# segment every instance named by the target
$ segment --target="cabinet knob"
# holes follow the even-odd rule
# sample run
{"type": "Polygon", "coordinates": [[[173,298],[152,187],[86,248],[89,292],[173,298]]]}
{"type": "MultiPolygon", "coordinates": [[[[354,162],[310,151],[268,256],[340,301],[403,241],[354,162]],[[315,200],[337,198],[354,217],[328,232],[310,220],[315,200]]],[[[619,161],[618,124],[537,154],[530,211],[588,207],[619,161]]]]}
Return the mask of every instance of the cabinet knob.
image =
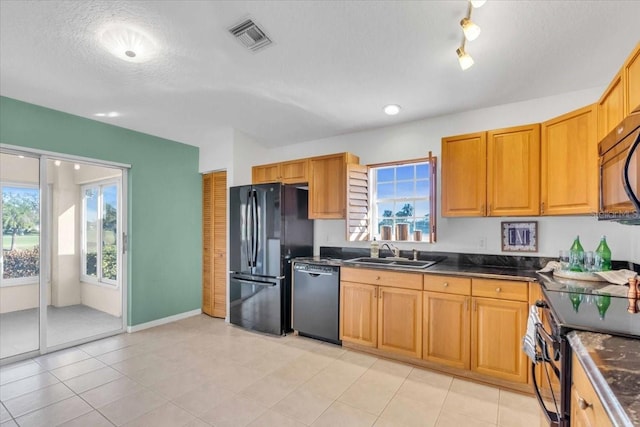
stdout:
{"type": "Polygon", "coordinates": [[[447,282],[443,283],[444,288],[445,287],[448,287],[449,286],[448,282],[447,282]]]}
{"type": "Polygon", "coordinates": [[[501,292],[501,288],[499,287],[495,289],[497,290],[496,291],[497,293],[501,292]]]}
{"type": "Polygon", "coordinates": [[[376,280],[380,280],[380,276],[378,276],[377,275],[376,280]]]}
{"type": "Polygon", "coordinates": [[[584,399],[581,397],[578,398],[578,403],[579,407],[581,410],[585,410],[588,408],[593,406],[593,405],[589,403],[584,399]]]}

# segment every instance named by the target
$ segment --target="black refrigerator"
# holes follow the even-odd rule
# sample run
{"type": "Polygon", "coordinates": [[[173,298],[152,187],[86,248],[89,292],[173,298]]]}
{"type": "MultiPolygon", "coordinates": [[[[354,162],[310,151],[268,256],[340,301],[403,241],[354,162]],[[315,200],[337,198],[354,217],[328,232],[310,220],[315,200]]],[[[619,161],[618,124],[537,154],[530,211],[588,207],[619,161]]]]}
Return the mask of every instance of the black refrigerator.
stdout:
{"type": "Polygon", "coordinates": [[[230,322],[248,329],[271,334],[282,335],[291,330],[291,259],[300,256],[311,256],[313,252],[313,220],[308,220],[308,190],[291,185],[267,184],[231,187],[229,197],[229,212],[230,322]]]}

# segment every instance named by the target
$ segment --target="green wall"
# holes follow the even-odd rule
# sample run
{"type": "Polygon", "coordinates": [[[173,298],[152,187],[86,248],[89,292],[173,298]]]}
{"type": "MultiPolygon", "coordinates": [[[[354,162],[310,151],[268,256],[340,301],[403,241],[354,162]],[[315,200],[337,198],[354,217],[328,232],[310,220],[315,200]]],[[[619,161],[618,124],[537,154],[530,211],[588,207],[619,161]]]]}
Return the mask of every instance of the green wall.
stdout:
{"type": "Polygon", "coordinates": [[[0,96],[0,143],[27,147],[102,160],[130,164],[128,192],[129,228],[128,322],[130,326],[201,308],[201,177],[198,171],[199,148],[83,118],[0,96]]]}

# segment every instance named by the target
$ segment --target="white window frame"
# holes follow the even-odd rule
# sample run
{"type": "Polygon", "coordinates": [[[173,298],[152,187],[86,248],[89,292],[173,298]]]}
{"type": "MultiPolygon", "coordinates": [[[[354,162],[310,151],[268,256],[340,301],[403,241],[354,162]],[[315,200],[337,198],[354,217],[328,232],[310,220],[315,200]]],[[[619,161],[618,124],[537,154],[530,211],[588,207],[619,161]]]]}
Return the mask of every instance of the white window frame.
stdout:
{"type": "MultiPolygon", "coordinates": [[[[5,279],[2,277],[4,274],[4,247],[2,244],[0,255],[0,287],[5,287],[38,284],[40,275],[42,272],[42,265],[39,266],[39,274],[35,276],[22,277],[18,278],[5,279]]],[[[0,217],[1,219],[3,206],[2,195],[2,187],[26,188],[38,190],[38,198],[39,196],[38,204],[41,205],[42,198],[40,195],[40,187],[38,183],[19,182],[13,181],[0,181],[0,217]]],[[[39,243],[38,241],[39,250],[42,251],[41,233],[39,233],[39,243]]],[[[47,278],[49,278],[49,272],[47,272],[47,278]]]]}
{"type": "MultiPolygon", "coordinates": [[[[398,205],[405,203],[414,203],[420,201],[425,201],[429,202],[429,231],[423,233],[422,241],[415,243],[435,243],[436,217],[436,186],[435,171],[437,163],[435,157],[426,158],[395,162],[369,165],[370,195],[370,214],[371,238],[375,237],[376,239],[380,240],[379,223],[382,217],[378,214],[378,203],[394,203],[398,205]],[[377,171],[383,169],[398,168],[411,165],[416,166],[420,164],[426,164],[429,168],[429,174],[427,180],[430,184],[426,195],[418,197],[403,197],[379,199],[377,193],[377,171]]],[[[409,217],[414,223],[418,219],[415,215],[415,210],[413,216],[409,217]]],[[[402,182],[409,182],[409,180],[404,180],[398,181],[395,177],[393,183],[402,182]]],[[[414,176],[413,180],[414,188],[418,180],[414,176]]],[[[416,242],[412,240],[412,236],[409,236],[409,241],[416,242]]],[[[392,241],[400,241],[396,239],[392,241]]]]}
{"type": "Polygon", "coordinates": [[[81,218],[81,252],[80,275],[83,282],[99,285],[119,288],[121,281],[122,249],[122,207],[122,182],[121,178],[114,178],[84,184],[80,186],[82,211],[81,218]],[[115,184],[117,191],[117,224],[116,251],[117,255],[116,262],[116,280],[110,279],[102,276],[102,252],[103,230],[103,187],[113,186],[115,184]],[[98,193],[97,228],[98,232],[96,264],[96,276],[91,276],[86,274],[86,262],[87,258],[86,243],[86,212],[85,191],[90,188],[98,188],[98,193]]]}

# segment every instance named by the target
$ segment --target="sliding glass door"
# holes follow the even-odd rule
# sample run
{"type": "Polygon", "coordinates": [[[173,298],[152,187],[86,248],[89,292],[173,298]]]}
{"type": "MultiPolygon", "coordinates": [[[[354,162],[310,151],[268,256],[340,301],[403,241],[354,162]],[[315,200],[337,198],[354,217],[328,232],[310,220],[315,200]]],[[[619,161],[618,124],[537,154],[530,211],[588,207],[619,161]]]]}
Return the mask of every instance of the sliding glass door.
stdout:
{"type": "Polygon", "coordinates": [[[2,190],[2,278],[0,285],[0,361],[37,351],[44,353],[123,331],[126,323],[124,317],[126,274],[123,242],[126,228],[126,214],[124,191],[126,187],[126,169],[79,159],[71,159],[45,154],[4,151],[0,152],[0,186],[2,190]]]}

